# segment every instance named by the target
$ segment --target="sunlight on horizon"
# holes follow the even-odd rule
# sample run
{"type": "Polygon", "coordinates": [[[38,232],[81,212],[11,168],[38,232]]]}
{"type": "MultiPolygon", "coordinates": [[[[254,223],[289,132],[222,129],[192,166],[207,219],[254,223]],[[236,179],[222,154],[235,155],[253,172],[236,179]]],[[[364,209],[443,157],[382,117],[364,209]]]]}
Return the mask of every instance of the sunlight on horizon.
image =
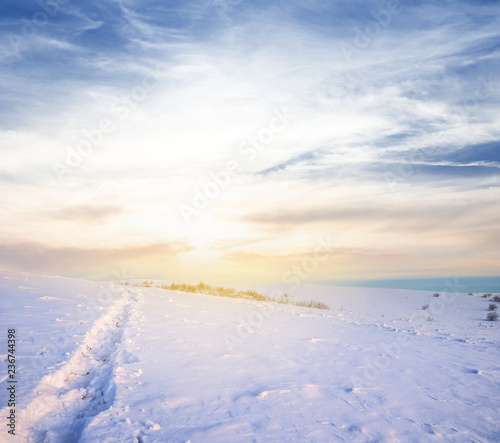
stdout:
{"type": "Polygon", "coordinates": [[[331,255],[310,276],[316,280],[405,276],[490,275],[499,272],[499,125],[498,58],[483,55],[500,29],[497,6],[484,3],[439,15],[440,5],[400,5],[389,14],[389,23],[361,45],[352,23],[369,26],[378,11],[355,3],[289,5],[281,10],[270,5],[235,4],[222,22],[209,4],[200,10],[194,4],[158,6],[157,14],[179,17],[166,28],[151,20],[154,11],[138,13],[134,2],[105,16],[113,24],[120,17],[127,25],[87,27],[83,5],[65,5],[65,12],[73,21],[71,27],[57,17],[32,39],[17,46],[8,45],[2,54],[4,86],[13,81],[15,60],[27,68],[19,75],[17,96],[9,96],[0,110],[5,119],[1,128],[3,161],[0,172],[3,208],[2,268],[87,277],[105,276],[122,267],[138,277],[207,279],[231,282],[281,282],[284,274],[310,256],[322,238],[332,237],[331,255]],[[72,58],[75,66],[59,71],[58,62],[72,58]],[[466,40],[454,22],[470,26],[466,40]],[[102,46],[105,31],[115,36],[102,46]]]}

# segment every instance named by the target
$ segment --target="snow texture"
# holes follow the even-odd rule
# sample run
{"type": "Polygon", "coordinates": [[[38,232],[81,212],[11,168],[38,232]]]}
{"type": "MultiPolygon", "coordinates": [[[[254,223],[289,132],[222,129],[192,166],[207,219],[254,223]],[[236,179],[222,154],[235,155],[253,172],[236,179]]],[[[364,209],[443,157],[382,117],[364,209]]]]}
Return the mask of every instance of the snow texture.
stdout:
{"type": "MultiPolygon", "coordinates": [[[[499,322],[485,321],[490,299],[463,294],[443,294],[439,298],[423,291],[328,287],[303,284],[289,296],[295,301],[312,299],[328,304],[332,310],[327,310],[138,287],[71,279],[0,273],[0,304],[3,330],[16,327],[18,380],[16,438],[3,431],[0,441],[63,442],[403,442],[500,442],[500,393],[499,322]]],[[[5,372],[1,373],[1,417],[8,416],[5,372]]],[[[254,287],[256,291],[269,293],[277,287],[254,287]]],[[[2,334],[1,349],[7,349],[6,334],[2,334]]]]}

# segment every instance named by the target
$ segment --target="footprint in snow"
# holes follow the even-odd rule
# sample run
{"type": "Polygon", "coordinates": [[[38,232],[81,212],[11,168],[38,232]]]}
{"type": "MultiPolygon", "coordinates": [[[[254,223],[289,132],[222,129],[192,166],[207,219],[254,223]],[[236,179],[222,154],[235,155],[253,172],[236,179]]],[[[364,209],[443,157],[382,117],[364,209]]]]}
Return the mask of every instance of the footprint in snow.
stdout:
{"type": "Polygon", "coordinates": [[[306,340],[310,342],[315,343],[319,341],[321,341],[321,339],[316,338],[312,337],[307,339],[306,340]]]}
{"type": "Polygon", "coordinates": [[[264,391],[257,395],[258,400],[259,399],[263,399],[267,398],[270,394],[276,393],[277,394],[282,394],[289,393],[292,391],[290,390],[278,390],[280,391],[275,390],[271,390],[269,391],[264,391]]]}

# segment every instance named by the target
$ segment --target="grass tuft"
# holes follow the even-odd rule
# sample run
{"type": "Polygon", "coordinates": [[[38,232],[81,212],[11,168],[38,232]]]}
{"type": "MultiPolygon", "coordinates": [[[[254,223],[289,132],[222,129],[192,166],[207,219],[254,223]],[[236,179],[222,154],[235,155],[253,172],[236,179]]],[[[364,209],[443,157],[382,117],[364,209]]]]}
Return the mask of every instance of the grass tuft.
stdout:
{"type": "MultiPolygon", "coordinates": [[[[218,296],[268,302],[272,302],[297,306],[300,306],[327,310],[331,308],[322,302],[308,301],[299,301],[297,302],[290,300],[288,294],[284,294],[282,298],[271,297],[259,293],[253,290],[237,290],[233,288],[227,288],[220,286],[213,286],[200,282],[199,284],[195,285],[188,283],[179,283],[173,282],[172,284],[157,286],[157,288],[191,293],[199,293],[218,296]]],[[[135,286],[147,287],[151,287],[153,282],[144,281],[143,283],[135,286]]]]}
{"type": "Polygon", "coordinates": [[[490,321],[497,321],[499,317],[498,313],[494,312],[491,312],[487,314],[487,320],[490,321]]]}

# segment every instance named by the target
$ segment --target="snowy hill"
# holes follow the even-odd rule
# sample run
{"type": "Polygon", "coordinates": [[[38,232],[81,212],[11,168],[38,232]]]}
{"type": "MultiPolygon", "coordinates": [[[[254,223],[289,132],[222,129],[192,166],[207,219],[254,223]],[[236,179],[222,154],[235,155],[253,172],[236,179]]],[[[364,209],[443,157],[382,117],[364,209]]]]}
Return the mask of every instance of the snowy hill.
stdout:
{"type": "MultiPolygon", "coordinates": [[[[1,441],[66,442],[422,442],[434,441],[473,442],[500,441],[500,422],[497,415],[500,408],[499,322],[485,321],[491,299],[475,295],[441,293],[440,297],[420,291],[330,287],[303,284],[291,295],[294,300],[314,300],[326,303],[331,309],[325,310],[262,302],[82,280],[2,273],[0,277],[0,306],[2,313],[2,366],[0,398],[2,420],[9,416],[7,362],[7,329],[16,329],[16,436],[8,435],[4,423],[1,441]]],[[[277,287],[255,287],[258,292],[271,294],[277,287]]]]}

